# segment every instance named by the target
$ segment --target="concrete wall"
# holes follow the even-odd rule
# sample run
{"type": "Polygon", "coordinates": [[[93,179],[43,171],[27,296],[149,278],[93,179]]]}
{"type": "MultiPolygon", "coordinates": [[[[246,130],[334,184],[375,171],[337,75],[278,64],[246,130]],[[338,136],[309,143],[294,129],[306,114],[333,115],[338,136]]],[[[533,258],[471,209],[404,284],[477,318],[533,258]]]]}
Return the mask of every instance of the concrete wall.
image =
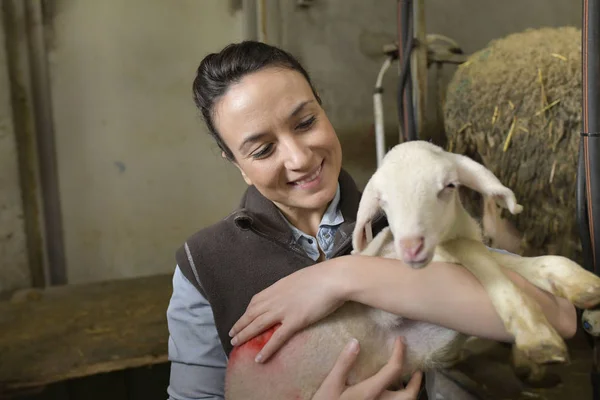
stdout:
{"type": "MultiPolygon", "coordinates": [[[[230,9],[237,1],[213,0],[102,0],[55,0],[48,24],[49,55],[62,206],[69,282],[83,282],[172,271],[175,249],[188,234],[221,218],[235,206],[245,185],[234,168],[220,158],[217,148],[207,134],[191,100],[190,84],[202,56],[244,36],[242,15],[230,9]]],[[[372,100],[372,89],[383,58],[378,54],[382,45],[396,40],[396,0],[314,0],[311,8],[298,10],[292,0],[268,0],[267,40],[285,47],[299,57],[313,77],[344,148],[344,164],[362,186],[375,167],[372,100]]],[[[466,52],[474,52],[493,39],[528,27],[570,25],[581,26],[581,1],[547,0],[426,0],[427,32],[444,34],[458,41],[466,52]]],[[[8,92],[0,89],[0,290],[29,285],[14,137],[11,124],[8,92]]],[[[385,110],[389,143],[394,145],[397,135],[395,101],[396,65],[385,78],[385,110]]],[[[428,110],[428,135],[443,128],[437,118],[434,106],[428,110]]],[[[0,50],[0,88],[7,87],[3,47],[0,50]]],[[[443,84],[453,72],[452,67],[444,67],[443,84]]],[[[434,87],[430,93],[430,105],[434,103],[434,87]]]]}
{"type": "Polygon", "coordinates": [[[175,250],[189,234],[227,214],[238,201],[244,184],[236,170],[221,158],[211,139],[206,133],[192,102],[191,85],[198,63],[207,52],[217,50],[230,41],[241,40],[242,16],[230,12],[230,2],[219,0],[126,0],[59,0],[56,4],[52,25],[52,46],[50,50],[53,102],[58,152],[60,184],[67,258],[68,280],[73,283],[173,271],[175,250]]]}
{"type": "Polygon", "coordinates": [[[23,214],[19,177],[17,151],[12,114],[6,56],[4,27],[2,18],[0,18],[0,165],[0,293],[30,286],[30,276],[28,267],[26,238],[24,229],[23,214]]]}

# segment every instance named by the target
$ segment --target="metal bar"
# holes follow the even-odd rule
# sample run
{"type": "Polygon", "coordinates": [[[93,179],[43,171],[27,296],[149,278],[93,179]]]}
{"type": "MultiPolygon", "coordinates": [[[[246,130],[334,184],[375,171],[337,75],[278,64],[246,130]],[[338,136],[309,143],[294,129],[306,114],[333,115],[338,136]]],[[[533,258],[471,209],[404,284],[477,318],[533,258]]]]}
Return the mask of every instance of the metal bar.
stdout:
{"type": "Polygon", "coordinates": [[[399,63],[399,72],[400,78],[398,84],[398,91],[397,96],[399,124],[400,130],[400,142],[412,140],[416,138],[416,131],[414,113],[412,90],[413,90],[412,79],[407,79],[411,74],[411,55],[414,43],[413,39],[414,35],[412,11],[412,4],[413,0],[398,0],[397,21],[397,25],[399,49],[398,53],[399,63]]]}
{"type": "Polygon", "coordinates": [[[590,262],[593,270],[596,274],[600,274],[600,169],[600,114],[597,109],[600,105],[600,62],[598,50],[600,43],[600,2],[596,0],[586,0],[584,8],[584,24],[582,44],[585,48],[582,52],[583,84],[583,133],[582,137],[585,163],[586,201],[588,217],[591,258],[590,262]]]}
{"type": "MultiPolygon", "coordinates": [[[[584,258],[584,266],[596,274],[600,274],[600,128],[600,114],[598,110],[600,103],[600,60],[598,50],[600,43],[600,0],[583,0],[582,43],[582,119],[583,127],[580,140],[579,163],[577,177],[577,213],[584,258]]],[[[593,353],[593,364],[590,377],[592,386],[594,399],[600,399],[600,343],[597,337],[592,337],[593,353]]]]}
{"type": "Polygon", "coordinates": [[[411,54],[411,62],[413,97],[413,108],[415,111],[415,131],[416,138],[420,138],[424,134],[425,117],[427,101],[428,55],[428,50],[426,34],[425,5],[425,0],[414,0],[413,5],[413,28],[416,41],[416,47],[411,54]]]}
{"type": "Polygon", "coordinates": [[[6,34],[7,69],[10,85],[10,92],[15,135],[18,157],[20,184],[22,195],[23,208],[28,260],[31,276],[31,283],[33,287],[45,287],[47,283],[47,275],[43,230],[42,205],[35,126],[34,110],[29,72],[29,63],[28,52],[25,46],[26,34],[24,3],[20,0],[5,0],[0,3],[6,34]]]}
{"type": "Polygon", "coordinates": [[[429,53],[428,62],[431,63],[436,63],[457,64],[461,64],[467,61],[469,55],[460,54],[446,53],[436,52],[434,51],[429,53]]]}
{"type": "Polygon", "coordinates": [[[30,60],[30,71],[37,139],[44,220],[46,251],[48,259],[48,275],[50,285],[67,284],[66,260],[64,247],[62,213],[60,199],[53,117],[48,69],[41,4],[41,0],[30,0],[24,2],[27,28],[28,32],[28,44],[30,60]]]}

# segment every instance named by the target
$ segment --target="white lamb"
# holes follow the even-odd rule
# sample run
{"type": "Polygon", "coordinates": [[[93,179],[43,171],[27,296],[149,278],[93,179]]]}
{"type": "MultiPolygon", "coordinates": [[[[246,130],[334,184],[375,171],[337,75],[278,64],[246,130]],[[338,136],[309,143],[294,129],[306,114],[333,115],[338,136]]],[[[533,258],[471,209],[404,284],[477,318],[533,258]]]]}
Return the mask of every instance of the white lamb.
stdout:
{"type": "MultiPolygon", "coordinates": [[[[481,281],[509,332],[514,335],[517,347],[536,364],[567,360],[566,344],[545,318],[538,304],[526,296],[502,273],[499,264],[512,269],[537,286],[569,300],[581,308],[591,308],[600,302],[600,278],[566,258],[557,256],[525,258],[489,251],[482,242],[480,227],[467,213],[461,205],[456,188],[463,185],[495,199],[497,203],[516,214],[522,210],[511,190],[507,188],[486,168],[464,156],[447,152],[428,142],[414,141],[397,145],[387,153],[381,165],[366,185],[360,204],[353,236],[355,253],[400,259],[412,268],[423,268],[433,260],[458,263],[468,269],[481,281]],[[382,210],[386,213],[389,225],[372,240],[366,240],[370,223],[382,210]]],[[[453,362],[466,338],[455,331],[424,322],[414,321],[356,303],[348,302],[331,315],[294,336],[265,364],[255,364],[256,346],[238,347],[231,356],[226,378],[226,400],[310,399],[332,366],[343,347],[352,337],[357,338],[361,346],[361,352],[351,374],[350,385],[377,372],[389,359],[395,338],[403,335],[406,344],[405,377],[418,369],[426,371],[447,366],[453,362]]]]}

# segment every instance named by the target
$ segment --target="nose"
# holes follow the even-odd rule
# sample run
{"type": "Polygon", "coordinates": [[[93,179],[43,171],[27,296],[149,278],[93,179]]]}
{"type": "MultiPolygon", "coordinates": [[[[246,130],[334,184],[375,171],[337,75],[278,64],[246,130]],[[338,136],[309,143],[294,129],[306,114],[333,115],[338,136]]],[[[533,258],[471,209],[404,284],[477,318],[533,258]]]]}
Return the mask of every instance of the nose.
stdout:
{"type": "Polygon", "coordinates": [[[309,166],[310,162],[312,158],[312,153],[310,147],[297,138],[290,138],[286,143],[285,147],[286,151],[285,162],[285,167],[290,170],[300,170],[309,166]]]}
{"type": "Polygon", "coordinates": [[[399,240],[400,244],[403,254],[404,258],[408,261],[412,261],[416,260],[418,255],[423,248],[424,244],[424,236],[416,236],[414,237],[410,237],[404,238],[399,240]]]}

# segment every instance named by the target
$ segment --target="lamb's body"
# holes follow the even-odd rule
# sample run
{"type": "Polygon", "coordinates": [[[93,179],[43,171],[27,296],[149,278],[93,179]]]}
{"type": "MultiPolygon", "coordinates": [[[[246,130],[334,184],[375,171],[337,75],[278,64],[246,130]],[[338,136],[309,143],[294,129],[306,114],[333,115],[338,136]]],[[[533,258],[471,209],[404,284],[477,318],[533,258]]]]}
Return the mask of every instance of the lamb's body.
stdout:
{"type": "Polygon", "coordinates": [[[449,365],[457,356],[465,337],[456,332],[436,325],[399,318],[386,312],[353,302],[348,302],[326,318],[294,336],[265,364],[255,364],[254,357],[274,330],[270,330],[232,351],[227,371],[226,386],[226,400],[272,400],[279,399],[310,400],[331,369],[343,348],[354,337],[360,342],[361,351],[351,374],[350,383],[361,381],[377,372],[391,357],[394,340],[399,336],[404,337],[406,345],[404,374],[408,375],[415,370],[428,370],[449,365]]]}
{"type": "MultiPolygon", "coordinates": [[[[531,258],[522,258],[488,251],[481,241],[480,227],[463,208],[454,187],[463,184],[494,198],[513,213],[521,212],[512,192],[501,184],[489,170],[465,157],[449,153],[427,142],[409,142],[397,146],[387,154],[382,165],[369,181],[362,196],[353,237],[354,253],[400,259],[414,268],[422,268],[434,260],[463,264],[481,281],[509,332],[515,336],[517,346],[526,356],[539,363],[566,360],[566,346],[540,310],[540,306],[526,296],[501,272],[499,264],[517,271],[532,283],[556,295],[567,298],[579,307],[592,307],[600,302],[600,279],[566,258],[550,256],[531,258]],[[365,230],[380,207],[385,211],[390,224],[369,243],[365,240],[365,230]]],[[[255,364],[254,358],[273,331],[268,331],[231,352],[226,381],[226,400],[283,399],[310,400],[350,339],[356,337],[362,349],[351,374],[349,383],[360,381],[374,374],[390,359],[395,338],[403,335],[406,344],[404,370],[405,378],[417,369],[427,371],[451,364],[457,356],[465,337],[457,332],[432,324],[404,319],[360,304],[349,302],[327,317],[294,336],[265,364],[255,364]]]]}

